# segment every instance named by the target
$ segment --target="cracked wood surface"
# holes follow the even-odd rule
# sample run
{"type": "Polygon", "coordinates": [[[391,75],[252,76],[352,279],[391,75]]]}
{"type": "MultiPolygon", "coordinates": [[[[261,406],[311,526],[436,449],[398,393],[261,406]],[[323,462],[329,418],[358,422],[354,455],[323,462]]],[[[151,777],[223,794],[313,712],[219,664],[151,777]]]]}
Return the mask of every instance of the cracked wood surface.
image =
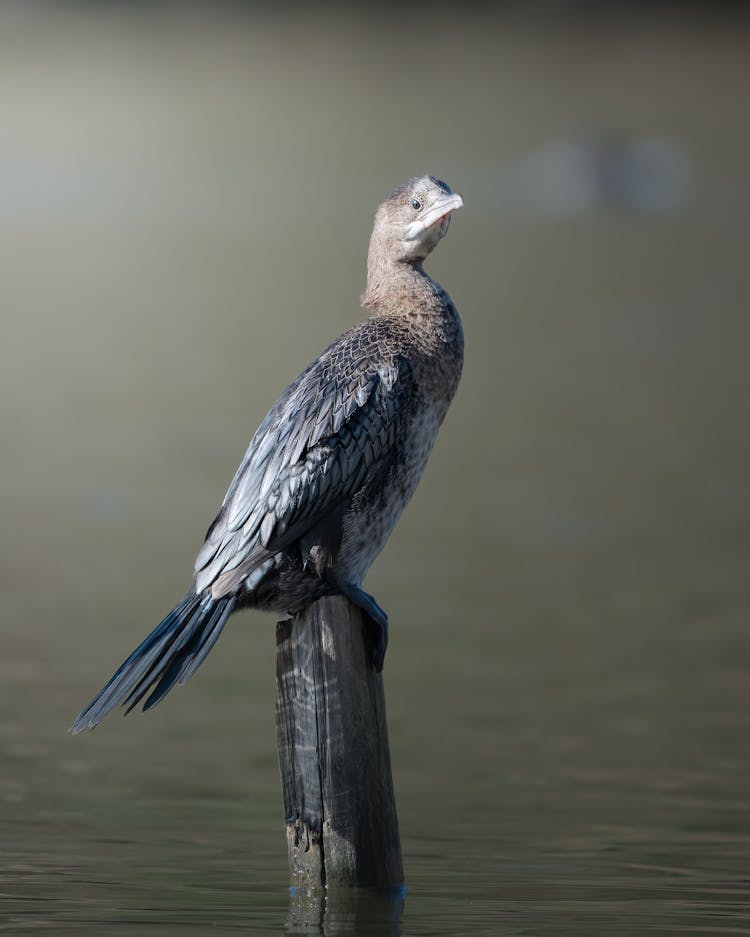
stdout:
{"type": "Polygon", "coordinates": [[[277,625],[277,738],[292,886],[305,889],[342,886],[397,886],[404,880],[390,762],[382,675],[372,669],[369,627],[361,611],[339,595],[320,599],[300,614],[277,625]]]}

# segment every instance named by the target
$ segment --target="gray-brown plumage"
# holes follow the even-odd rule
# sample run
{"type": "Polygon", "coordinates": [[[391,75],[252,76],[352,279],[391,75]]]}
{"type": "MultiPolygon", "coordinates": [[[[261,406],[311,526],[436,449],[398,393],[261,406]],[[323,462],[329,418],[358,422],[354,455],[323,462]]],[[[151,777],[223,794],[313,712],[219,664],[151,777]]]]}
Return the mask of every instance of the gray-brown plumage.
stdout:
{"type": "Polygon", "coordinates": [[[184,683],[204,660],[233,610],[248,606],[294,613],[324,594],[342,593],[366,612],[374,626],[374,666],[381,669],[387,642],[387,615],[360,585],[415,489],[460,377],[464,349],[460,318],[448,294],[423,271],[422,263],[446,232],[452,214],[463,202],[440,180],[425,175],[398,188],[378,207],[369,249],[367,287],[361,302],[371,315],[338,338],[283,393],[256,431],[195,562],[193,586],[184,598],[129,657],[71,727],[74,733],[96,725],[118,703],[130,709],[151,691],[144,709],[152,708],[176,682],[184,683]]]}

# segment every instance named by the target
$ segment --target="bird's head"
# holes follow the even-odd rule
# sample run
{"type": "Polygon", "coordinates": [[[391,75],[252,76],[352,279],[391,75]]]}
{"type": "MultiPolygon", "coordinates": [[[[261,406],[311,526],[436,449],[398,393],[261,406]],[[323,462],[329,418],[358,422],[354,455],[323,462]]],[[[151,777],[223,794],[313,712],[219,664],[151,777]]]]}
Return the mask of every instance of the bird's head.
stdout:
{"type": "Polygon", "coordinates": [[[388,255],[394,262],[421,263],[447,232],[452,213],[463,206],[462,196],[453,193],[446,183],[432,176],[423,176],[414,178],[395,189],[379,207],[376,213],[372,239],[377,245],[379,253],[388,255]]]}

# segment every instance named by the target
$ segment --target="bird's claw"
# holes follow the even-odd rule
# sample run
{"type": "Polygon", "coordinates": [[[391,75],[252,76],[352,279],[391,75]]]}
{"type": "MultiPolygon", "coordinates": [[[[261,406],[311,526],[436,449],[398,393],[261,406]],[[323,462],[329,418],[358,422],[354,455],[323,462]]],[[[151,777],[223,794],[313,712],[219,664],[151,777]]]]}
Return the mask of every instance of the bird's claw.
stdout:
{"type": "Polygon", "coordinates": [[[372,646],[371,658],[374,669],[379,673],[383,671],[384,659],[388,642],[388,616],[373,597],[358,586],[347,583],[337,583],[338,590],[364,612],[371,627],[369,629],[372,646]]]}
{"type": "Polygon", "coordinates": [[[378,673],[382,672],[384,664],[384,659],[388,642],[388,619],[384,612],[382,619],[376,619],[368,613],[368,619],[371,625],[370,632],[372,644],[372,661],[374,669],[378,673]]]}
{"type": "Polygon", "coordinates": [[[353,600],[365,613],[370,624],[369,629],[372,646],[371,657],[374,669],[379,673],[383,671],[384,659],[388,642],[388,616],[371,595],[358,588],[357,599],[353,600]]]}

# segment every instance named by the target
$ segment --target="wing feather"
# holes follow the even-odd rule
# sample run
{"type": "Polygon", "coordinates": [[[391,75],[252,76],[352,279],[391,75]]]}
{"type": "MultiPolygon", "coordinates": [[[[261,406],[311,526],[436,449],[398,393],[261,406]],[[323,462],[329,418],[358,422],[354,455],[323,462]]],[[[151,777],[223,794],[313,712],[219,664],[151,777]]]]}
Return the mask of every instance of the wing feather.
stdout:
{"type": "Polygon", "coordinates": [[[325,517],[326,513],[353,496],[368,476],[388,462],[400,418],[414,390],[412,372],[408,360],[384,353],[383,329],[389,326],[373,318],[351,330],[329,348],[284,392],[256,431],[195,562],[196,586],[198,592],[214,584],[215,597],[228,594],[246,577],[325,517]]]}

